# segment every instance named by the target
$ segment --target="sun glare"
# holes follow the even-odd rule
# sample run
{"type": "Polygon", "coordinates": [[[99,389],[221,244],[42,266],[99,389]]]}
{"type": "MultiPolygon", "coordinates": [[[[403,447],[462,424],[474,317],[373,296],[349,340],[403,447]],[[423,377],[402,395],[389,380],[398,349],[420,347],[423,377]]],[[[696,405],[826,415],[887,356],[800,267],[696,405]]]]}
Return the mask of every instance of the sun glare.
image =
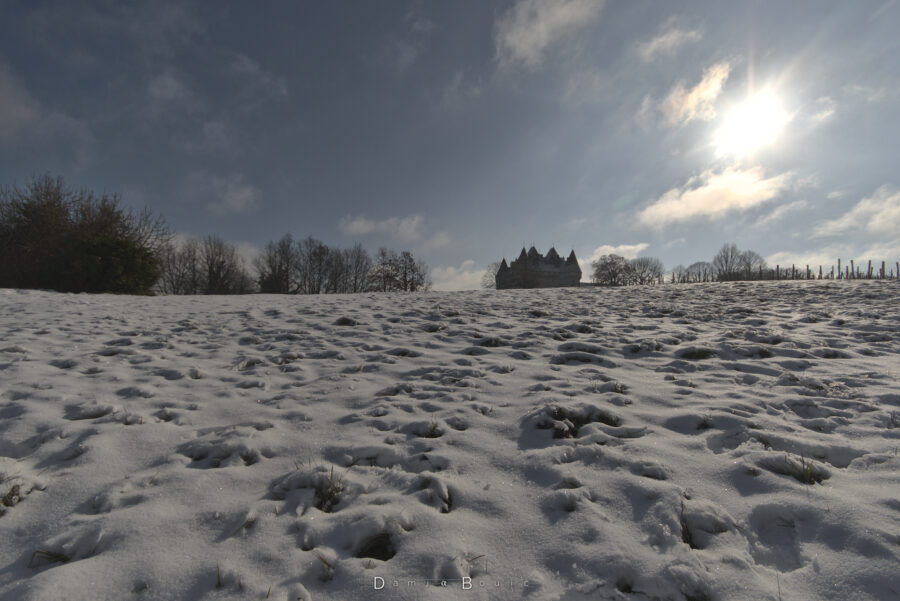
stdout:
{"type": "Polygon", "coordinates": [[[719,156],[732,155],[740,157],[752,155],[760,149],[775,142],[791,118],[784,109],[776,96],[769,90],[764,90],[748,97],[725,115],[723,125],[715,132],[714,145],[719,156]]]}

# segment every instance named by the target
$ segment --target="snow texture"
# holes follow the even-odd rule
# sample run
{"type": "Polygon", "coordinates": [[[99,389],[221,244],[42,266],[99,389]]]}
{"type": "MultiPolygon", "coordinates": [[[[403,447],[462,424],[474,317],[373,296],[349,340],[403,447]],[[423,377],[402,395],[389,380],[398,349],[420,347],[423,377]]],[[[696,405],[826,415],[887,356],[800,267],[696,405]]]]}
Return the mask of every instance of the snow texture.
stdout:
{"type": "Polygon", "coordinates": [[[896,281],[697,284],[619,289],[569,289],[340,296],[130,297],[0,289],[0,600],[202,599],[634,600],[883,600],[900,598],[900,285],[896,281]]]}

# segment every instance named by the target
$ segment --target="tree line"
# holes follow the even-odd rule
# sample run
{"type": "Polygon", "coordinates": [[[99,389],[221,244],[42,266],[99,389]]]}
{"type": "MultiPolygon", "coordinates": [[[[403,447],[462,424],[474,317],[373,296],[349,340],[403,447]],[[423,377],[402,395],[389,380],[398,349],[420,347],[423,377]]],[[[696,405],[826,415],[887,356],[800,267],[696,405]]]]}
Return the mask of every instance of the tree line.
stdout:
{"type": "Polygon", "coordinates": [[[106,292],[128,294],[244,294],[257,292],[287,294],[355,293],[367,291],[419,291],[431,288],[427,265],[408,251],[380,248],[373,258],[359,243],[345,249],[329,246],[311,236],[296,242],[290,234],[268,244],[249,266],[236,247],[216,236],[177,239],[163,218],[148,211],[134,212],[122,206],[120,197],[67,187],[62,178],[45,175],[29,179],[24,186],[0,187],[0,287],[50,289],[67,292],[106,292]]]}
{"type": "Polygon", "coordinates": [[[331,247],[312,237],[295,241],[289,233],[279,240],[268,242],[261,253],[248,266],[235,247],[212,235],[200,240],[191,238],[166,244],[160,254],[160,277],[157,288],[162,294],[241,294],[254,293],[291,294],[314,294],[406,291],[411,292],[430,289],[431,284],[425,263],[410,252],[380,248],[374,258],[358,243],[349,248],[331,247]]]}
{"type": "Polygon", "coordinates": [[[775,271],[767,266],[765,259],[755,251],[749,250],[742,251],[733,243],[725,243],[713,258],[711,262],[703,261],[696,262],[686,267],[679,265],[674,268],[671,273],[671,281],[679,283],[692,283],[701,282],[755,280],[775,279],[775,271]]]}

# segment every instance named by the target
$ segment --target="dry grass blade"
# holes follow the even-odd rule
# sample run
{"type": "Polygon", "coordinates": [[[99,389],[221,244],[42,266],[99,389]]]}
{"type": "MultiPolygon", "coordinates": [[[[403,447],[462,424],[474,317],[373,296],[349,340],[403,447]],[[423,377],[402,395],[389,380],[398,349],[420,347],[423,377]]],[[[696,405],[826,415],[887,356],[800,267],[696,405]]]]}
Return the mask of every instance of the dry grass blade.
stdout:
{"type": "Polygon", "coordinates": [[[61,553],[41,550],[36,550],[32,555],[28,564],[29,568],[38,566],[34,563],[36,558],[48,563],[67,563],[70,559],[69,557],[61,553]]]}

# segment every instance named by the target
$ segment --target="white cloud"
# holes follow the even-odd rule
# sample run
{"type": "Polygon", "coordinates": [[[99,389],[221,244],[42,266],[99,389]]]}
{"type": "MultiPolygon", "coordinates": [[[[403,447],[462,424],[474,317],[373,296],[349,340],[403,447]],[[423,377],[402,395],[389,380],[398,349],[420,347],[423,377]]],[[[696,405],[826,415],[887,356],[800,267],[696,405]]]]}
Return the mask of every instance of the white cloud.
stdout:
{"type": "Polygon", "coordinates": [[[422,235],[421,231],[424,220],[422,216],[414,214],[403,218],[393,217],[379,221],[372,220],[361,215],[355,217],[345,216],[339,221],[338,228],[341,233],[348,236],[363,235],[374,233],[385,234],[400,241],[409,242],[419,240],[422,235]]]}
{"type": "Polygon", "coordinates": [[[424,47],[424,43],[433,28],[433,24],[425,14],[422,2],[415,2],[403,16],[403,32],[399,34],[394,34],[387,36],[381,50],[381,61],[399,73],[404,72],[415,63],[424,47]]]}
{"type": "Polygon", "coordinates": [[[483,87],[480,81],[472,81],[466,77],[462,70],[457,70],[451,79],[444,87],[437,107],[444,110],[452,111],[481,96],[483,92],[483,87]]]}
{"type": "Polygon", "coordinates": [[[245,87],[241,94],[245,97],[257,100],[262,99],[271,99],[276,100],[286,98],[288,94],[288,89],[284,78],[275,76],[263,68],[260,64],[244,54],[237,54],[231,65],[231,70],[245,81],[245,87]]]}
{"type": "Polygon", "coordinates": [[[497,58],[502,66],[521,64],[531,68],[540,64],[547,49],[559,40],[570,35],[584,26],[598,15],[604,4],[601,0],[519,0],[500,17],[495,26],[494,38],[497,58]]]}
{"type": "Polygon", "coordinates": [[[220,176],[201,171],[194,171],[187,175],[180,186],[181,195],[191,201],[204,203],[205,207],[215,215],[220,216],[250,212],[258,207],[261,195],[259,190],[250,184],[245,183],[243,174],[238,173],[225,176],[220,176]]]}
{"type": "Polygon", "coordinates": [[[810,119],[817,124],[823,123],[831,118],[835,114],[837,105],[833,99],[827,96],[819,97],[815,102],[814,113],[810,115],[810,119]]]}
{"type": "Polygon", "coordinates": [[[731,62],[723,61],[713,65],[706,69],[700,82],[690,89],[686,89],[683,83],[676,84],[670,91],[667,97],[660,103],[660,109],[665,115],[671,125],[683,125],[695,120],[712,120],[716,115],[713,104],[718,97],[731,71],[731,62]]]}
{"type": "Polygon", "coordinates": [[[24,85],[6,64],[0,62],[0,145],[21,145],[25,142],[38,144],[50,142],[56,147],[70,142],[74,150],[77,167],[83,167],[93,161],[96,140],[90,129],[85,123],[60,112],[49,109],[31,95],[24,85]]]}
{"type": "Polygon", "coordinates": [[[242,242],[235,245],[237,254],[242,258],[246,267],[249,267],[253,265],[253,261],[262,253],[262,249],[254,244],[247,242],[242,242]]]}
{"type": "Polygon", "coordinates": [[[700,32],[694,30],[688,31],[675,27],[674,20],[670,19],[660,29],[659,33],[652,39],[639,45],[638,52],[643,61],[650,62],[661,55],[672,56],[678,48],[687,43],[694,42],[701,38],[700,32]]]}
{"type": "Polygon", "coordinates": [[[886,185],[878,188],[872,196],[862,199],[848,212],[838,219],[818,224],[813,233],[813,237],[824,237],[838,235],[851,231],[863,231],[871,235],[895,237],[900,230],[900,192],[891,186],[886,185]]]}
{"type": "Polygon", "coordinates": [[[789,212],[802,210],[809,206],[807,200],[799,200],[787,204],[779,206],[769,213],[761,217],[754,223],[754,227],[762,227],[776,222],[789,212]]]}
{"type": "Polygon", "coordinates": [[[649,130],[653,117],[653,98],[648,94],[643,98],[639,109],[635,112],[634,117],[635,122],[645,131],[649,130]]]}
{"type": "Polygon", "coordinates": [[[873,271],[877,272],[881,266],[881,260],[886,262],[885,268],[886,272],[895,269],[894,264],[900,256],[900,241],[893,240],[882,244],[877,243],[864,246],[856,244],[843,243],[831,244],[818,249],[799,252],[784,251],[776,252],[765,258],[768,264],[773,270],[777,264],[783,269],[789,269],[793,265],[805,271],[806,265],[817,275],[819,266],[823,268],[823,274],[830,274],[832,265],[837,270],[837,260],[841,258],[841,270],[844,271],[844,266],[849,267],[851,258],[855,263],[855,267],[867,270],[868,260],[872,261],[873,271]]]}
{"type": "Polygon", "coordinates": [[[582,271],[583,279],[589,278],[593,269],[591,264],[599,259],[601,256],[613,254],[629,259],[635,258],[650,245],[646,243],[640,243],[629,245],[625,244],[616,246],[608,245],[603,245],[595,248],[590,257],[586,259],[579,259],[579,265],[582,271]]]}
{"type": "Polygon", "coordinates": [[[191,111],[200,107],[202,103],[186,82],[186,78],[175,68],[170,66],[164,69],[153,77],[147,84],[146,95],[148,112],[155,117],[165,116],[175,111],[191,111]]]}
{"type": "Polygon", "coordinates": [[[444,231],[440,231],[430,236],[422,245],[422,250],[429,251],[437,250],[439,249],[448,247],[453,241],[452,235],[444,231]]]}
{"type": "Polygon", "coordinates": [[[632,259],[636,257],[649,246],[648,242],[629,245],[619,245],[615,246],[609,245],[603,245],[595,248],[588,262],[594,261],[605,255],[615,254],[623,257],[627,259],[632,259]]]}
{"type": "Polygon", "coordinates": [[[459,267],[449,266],[441,266],[433,268],[430,275],[433,283],[433,289],[447,291],[480,289],[482,279],[486,270],[484,269],[476,269],[474,260],[467,260],[462,262],[459,267]]]}
{"type": "Polygon", "coordinates": [[[661,228],[668,224],[703,217],[711,219],[719,219],[733,211],[743,211],[760,205],[773,199],[790,187],[793,174],[789,172],[776,176],[766,178],[761,167],[756,167],[745,169],[730,167],[721,172],[707,171],[700,175],[690,178],[683,187],[670,189],[652,204],[639,212],[637,216],[639,224],[648,227],[661,228]]]}

